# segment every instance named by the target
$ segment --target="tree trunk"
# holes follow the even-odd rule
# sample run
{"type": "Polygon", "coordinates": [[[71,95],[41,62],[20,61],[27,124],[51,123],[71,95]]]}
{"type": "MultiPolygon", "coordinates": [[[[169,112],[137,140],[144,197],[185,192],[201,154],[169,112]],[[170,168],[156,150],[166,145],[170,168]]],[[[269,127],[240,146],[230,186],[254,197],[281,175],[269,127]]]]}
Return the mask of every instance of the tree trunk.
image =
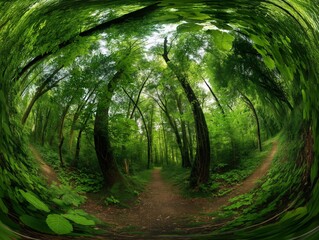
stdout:
{"type": "Polygon", "coordinates": [[[164,126],[163,121],[161,122],[162,124],[163,133],[164,149],[164,155],[163,157],[167,162],[168,158],[168,152],[167,139],[166,132],[164,126]]]}
{"type": "Polygon", "coordinates": [[[194,145],[193,140],[193,135],[191,129],[190,123],[187,124],[187,128],[189,139],[189,151],[191,163],[192,163],[193,159],[194,159],[194,153],[193,149],[194,145]]]}
{"type": "Polygon", "coordinates": [[[37,89],[35,94],[32,98],[25,111],[21,120],[22,125],[24,125],[36,101],[47,92],[53,88],[57,86],[58,83],[66,77],[66,76],[63,77],[55,81],[49,86],[48,86],[51,81],[53,81],[54,76],[63,68],[63,66],[59,68],[58,68],[41,84],[37,89]]]}
{"type": "Polygon", "coordinates": [[[90,114],[88,114],[86,118],[79,131],[77,138],[77,140],[75,154],[74,158],[73,163],[72,162],[73,167],[77,167],[78,165],[78,163],[80,159],[81,140],[83,131],[85,130],[87,123],[88,122],[90,118],[90,114]]]}
{"type": "Polygon", "coordinates": [[[95,92],[99,84],[98,84],[90,91],[81,99],[81,103],[78,105],[76,110],[73,116],[73,119],[71,125],[69,136],[69,150],[72,150],[73,146],[73,141],[74,131],[77,121],[81,115],[82,112],[84,108],[87,104],[90,99],[95,92]]]}
{"type": "Polygon", "coordinates": [[[181,95],[178,95],[176,99],[179,112],[181,116],[180,123],[181,121],[182,139],[182,149],[183,153],[181,154],[185,157],[183,158],[182,159],[182,167],[185,168],[190,168],[191,166],[189,150],[189,141],[187,136],[186,125],[185,121],[183,120],[183,116],[184,112],[183,111],[181,95]]]}
{"type": "Polygon", "coordinates": [[[78,134],[77,139],[75,154],[74,159],[72,164],[74,168],[75,166],[75,169],[78,165],[80,152],[81,140],[83,129],[80,129],[78,134]]]}
{"type": "MultiPolygon", "coordinates": [[[[150,169],[152,160],[152,136],[150,131],[152,131],[152,124],[151,122],[151,127],[147,124],[143,113],[137,103],[127,91],[123,88],[122,88],[125,94],[127,95],[134,105],[134,108],[136,108],[140,114],[144,127],[146,133],[147,141],[147,169],[150,169]]],[[[151,116],[151,120],[152,122],[152,118],[151,116]]]]}
{"type": "Polygon", "coordinates": [[[243,94],[244,93],[239,92],[243,98],[244,101],[247,105],[252,111],[256,124],[257,132],[256,130],[257,134],[257,138],[258,146],[259,151],[262,151],[262,146],[260,130],[260,125],[258,116],[255,108],[253,104],[248,97],[243,94]]]}
{"type": "Polygon", "coordinates": [[[214,99],[216,102],[223,116],[224,114],[225,116],[225,112],[219,100],[214,92],[211,87],[205,79],[203,79],[206,85],[209,89],[214,98],[214,99]]]}
{"type": "Polygon", "coordinates": [[[49,121],[50,117],[49,119],[51,113],[51,109],[49,109],[47,113],[45,121],[42,132],[41,141],[43,147],[45,143],[45,139],[47,128],[49,121]]]}
{"type": "Polygon", "coordinates": [[[189,158],[187,149],[185,152],[185,145],[183,145],[183,143],[181,135],[180,135],[176,121],[170,116],[166,101],[162,100],[158,95],[159,102],[157,101],[156,101],[158,105],[162,110],[164,112],[167,119],[174,133],[178,147],[179,148],[182,160],[182,167],[186,167],[186,162],[189,162],[189,158]]]}
{"type": "Polygon", "coordinates": [[[193,90],[188,82],[187,77],[169,60],[168,55],[167,42],[167,38],[165,38],[164,43],[164,52],[163,57],[166,62],[168,66],[173,72],[181,85],[192,108],[195,123],[196,137],[196,143],[197,141],[196,150],[196,154],[194,163],[191,171],[190,180],[190,186],[194,188],[200,185],[200,184],[207,183],[209,179],[210,165],[210,145],[209,134],[207,125],[205,117],[199,102],[193,90]]]}
{"type": "Polygon", "coordinates": [[[61,120],[60,119],[59,134],[59,144],[58,149],[59,153],[60,163],[61,167],[64,167],[65,164],[64,163],[62,151],[64,140],[65,139],[63,134],[64,122],[69,109],[71,105],[71,103],[73,99],[73,96],[72,98],[67,105],[62,113],[61,120]]]}
{"type": "Polygon", "coordinates": [[[106,87],[104,93],[105,99],[102,99],[102,95],[98,101],[94,125],[94,136],[95,150],[96,154],[100,167],[102,173],[104,178],[104,184],[106,188],[110,188],[118,181],[122,180],[122,176],[119,170],[118,166],[114,157],[113,151],[110,140],[109,131],[109,109],[112,97],[117,84],[121,76],[123,71],[118,71],[114,76],[109,82],[106,87]]]}

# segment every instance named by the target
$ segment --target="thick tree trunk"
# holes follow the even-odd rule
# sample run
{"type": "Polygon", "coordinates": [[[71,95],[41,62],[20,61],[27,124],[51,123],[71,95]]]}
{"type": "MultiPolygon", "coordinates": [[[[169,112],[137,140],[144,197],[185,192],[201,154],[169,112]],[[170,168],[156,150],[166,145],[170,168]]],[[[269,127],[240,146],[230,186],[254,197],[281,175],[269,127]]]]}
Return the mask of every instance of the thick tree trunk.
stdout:
{"type": "Polygon", "coordinates": [[[209,134],[207,125],[205,117],[199,102],[193,90],[188,82],[187,77],[169,60],[168,55],[167,42],[167,38],[165,38],[164,43],[164,52],[163,57],[166,62],[168,66],[173,72],[181,85],[185,93],[188,100],[191,105],[195,123],[196,137],[197,146],[196,147],[196,154],[194,163],[191,171],[190,180],[190,187],[196,187],[203,183],[207,183],[209,179],[210,165],[210,145],[209,134]]]}
{"type": "Polygon", "coordinates": [[[104,184],[106,188],[110,188],[118,181],[122,180],[122,176],[119,170],[118,166],[114,157],[113,151],[110,140],[109,131],[109,109],[112,97],[118,82],[119,81],[123,71],[118,71],[110,81],[107,85],[104,93],[105,99],[102,99],[102,95],[98,101],[97,108],[95,117],[94,128],[94,136],[95,150],[96,154],[104,179],[104,184]]]}

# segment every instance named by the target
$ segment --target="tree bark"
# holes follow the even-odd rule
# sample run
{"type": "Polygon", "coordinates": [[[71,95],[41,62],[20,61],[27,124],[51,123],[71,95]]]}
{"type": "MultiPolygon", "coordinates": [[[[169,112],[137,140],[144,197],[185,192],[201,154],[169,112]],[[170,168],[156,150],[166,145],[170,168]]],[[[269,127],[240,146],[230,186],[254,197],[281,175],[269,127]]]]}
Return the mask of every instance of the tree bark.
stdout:
{"type": "Polygon", "coordinates": [[[78,165],[79,159],[80,159],[79,155],[80,157],[80,152],[81,140],[83,129],[80,129],[78,133],[76,147],[74,159],[72,165],[74,166],[72,167],[77,167],[78,165]]]}
{"type": "Polygon", "coordinates": [[[257,137],[258,147],[259,151],[262,151],[262,146],[260,130],[260,125],[259,120],[256,109],[255,108],[253,104],[247,96],[240,92],[239,92],[243,98],[244,101],[251,110],[255,119],[257,131],[257,137]]]}
{"type": "Polygon", "coordinates": [[[65,119],[70,107],[74,97],[72,97],[71,100],[70,100],[62,113],[60,122],[59,131],[59,144],[58,149],[59,153],[60,163],[61,167],[64,167],[65,164],[63,158],[62,149],[65,137],[64,139],[64,137],[63,133],[64,123],[65,119]]]}
{"type": "Polygon", "coordinates": [[[193,90],[188,82],[187,77],[172,63],[168,57],[167,38],[165,38],[164,43],[164,50],[163,57],[168,66],[172,71],[175,75],[182,87],[185,93],[188,100],[191,105],[195,123],[196,137],[197,146],[196,147],[196,154],[194,163],[191,171],[190,180],[190,186],[194,188],[200,185],[200,184],[207,183],[209,179],[210,165],[210,147],[209,134],[207,125],[205,117],[199,102],[193,90]]]}
{"type": "Polygon", "coordinates": [[[184,115],[182,104],[181,95],[178,95],[176,99],[177,103],[177,106],[181,117],[180,118],[181,127],[182,133],[182,141],[183,145],[182,146],[184,158],[182,160],[182,167],[185,168],[190,168],[191,166],[190,156],[189,149],[189,141],[187,136],[186,125],[185,121],[183,119],[183,113],[184,115]]]}
{"type": "Polygon", "coordinates": [[[123,72],[124,71],[119,70],[109,82],[106,87],[104,93],[106,97],[103,100],[101,95],[98,101],[94,125],[94,136],[95,150],[96,154],[100,167],[102,173],[104,178],[104,184],[106,188],[110,188],[118,181],[122,180],[122,176],[119,170],[118,166],[114,157],[113,151],[110,140],[109,131],[109,109],[112,97],[118,82],[123,72]]]}

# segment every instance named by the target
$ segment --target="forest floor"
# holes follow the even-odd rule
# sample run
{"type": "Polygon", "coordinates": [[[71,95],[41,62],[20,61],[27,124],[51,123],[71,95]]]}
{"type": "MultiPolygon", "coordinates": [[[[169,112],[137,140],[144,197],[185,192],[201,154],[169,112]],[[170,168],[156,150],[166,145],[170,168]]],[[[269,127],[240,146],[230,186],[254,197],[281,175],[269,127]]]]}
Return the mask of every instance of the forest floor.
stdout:
{"type": "Polygon", "coordinates": [[[175,186],[163,179],[161,175],[161,169],[155,168],[152,173],[152,179],[146,188],[144,192],[139,195],[137,203],[129,208],[122,208],[114,205],[106,206],[97,195],[89,195],[87,201],[82,207],[84,210],[111,225],[112,232],[115,232],[117,236],[128,237],[134,235],[139,235],[144,238],[146,236],[162,236],[166,234],[179,234],[201,233],[215,229],[219,226],[223,225],[227,220],[216,222],[210,213],[218,211],[221,207],[230,204],[229,199],[248,192],[252,190],[259,179],[265,176],[277,151],[277,143],[274,143],[271,151],[254,173],[245,180],[239,184],[228,194],[222,197],[196,198],[187,198],[182,196],[179,189],[175,186]]]}
{"type": "Polygon", "coordinates": [[[51,167],[47,164],[45,162],[42,158],[41,154],[39,152],[33,145],[29,144],[29,148],[31,151],[34,158],[39,165],[39,167],[43,177],[46,179],[49,185],[54,182],[59,183],[59,181],[56,173],[52,167],[51,167]]]}

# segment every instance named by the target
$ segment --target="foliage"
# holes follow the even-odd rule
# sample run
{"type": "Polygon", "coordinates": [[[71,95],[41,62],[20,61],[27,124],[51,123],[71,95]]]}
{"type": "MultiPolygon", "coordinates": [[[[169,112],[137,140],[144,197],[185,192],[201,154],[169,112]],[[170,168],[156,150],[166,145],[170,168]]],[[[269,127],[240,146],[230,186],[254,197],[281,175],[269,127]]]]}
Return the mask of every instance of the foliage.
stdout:
{"type": "Polygon", "coordinates": [[[80,194],[79,192],[74,189],[70,186],[68,185],[63,184],[59,185],[51,185],[52,195],[55,197],[51,200],[60,207],[63,208],[69,208],[70,206],[74,207],[78,207],[83,203],[85,202],[86,197],[81,195],[80,194]]]}
{"type": "MultiPolygon", "coordinates": [[[[270,170],[266,177],[257,184],[260,186],[249,193],[235,197],[230,200],[231,204],[223,209],[224,213],[223,214],[237,216],[235,220],[229,223],[223,230],[228,230],[240,226],[246,226],[262,222],[274,214],[280,209],[285,211],[285,208],[298,207],[304,200],[305,195],[302,192],[302,186],[301,177],[304,171],[304,165],[300,168],[296,168],[295,163],[295,156],[303,149],[304,145],[295,139],[288,139],[285,134],[282,133],[279,139],[279,146],[278,153],[270,170]]],[[[296,125],[294,129],[299,129],[296,125]]]]}
{"type": "Polygon", "coordinates": [[[110,197],[106,197],[105,202],[106,205],[115,205],[120,203],[120,201],[113,197],[115,196],[111,195],[110,197]]]}
{"type": "Polygon", "coordinates": [[[143,171],[137,172],[137,173],[131,176],[127,176],[125,177],[125,181],[121,183],[117,183],[112,186],[112,188],[107,191],[105,200],[105,204],[114,204],[118,205],[122,207],[127,207],[132,203],[136,202],[137,199],[139,195],[144,189],[146,185],[150,180],[151,174],[151,170],[145,170],[143,171]]]}
{"type": "MultiPolygon", "coordinates": [[[[246,0],[216,1],[183,1],[177,0],[152,4],[143,0],[134,5],[116,1],[42,1],[27,0],[23,1],[1,1],[0,6],[1,21],[0,28],[0,163],[0,229],[8,236],[6,225],[15,230],[20,230],[19,224],[44,232],[68,233],[73,230],[78,231],[63,215],[67,209],[53,208],[52,193],[35,173],[36,169],[26,155],[27,136],[34,135],[31,141],[49,143],[54,148],[61,144],[62,158],[68,156],[71,163],[74,148],[72,135],[64,137],[72,128],[80,137],[82,132],[89,140],[85,142],[87,150],[93,138],[92,130],[94,126],[90,117],[94,112],[94,93],[87,101],[74,125],[72,119],[85,96],[95,86],[82,82],[77,86],[77,80],[87,79],[104,81],[121,67],[127,69],[121,88],[140,87],[142,78],[136,72],[145,67],[143,60],[152,61],[156,73],[141,96],[139,104],[147,119],[145,130],[141,126],[141,116],[133,114],[131,119],[123,117],[133,109],[128,100],[125,104],[117,104],[119,99],[127,99],[120,91],[114,96],[111,106],[112,116],[121,115],[119,124],[113,123],[113,136],[116,143],[117,160],[123,169],[129,170],[145,162],[146,152],[150,150],[152,159],[158,164],[176,165],[180,163],[181,154],[171,126],[158,107],[150,111],[154,99],[174,89],[174,94],[183,92],[174,83],[174,78],[165,72],[162,60],[153,54],[140,61],[144,53],[138,54],[136,58],[125,58],[125,50],[133,46],[125,41],[120,47],[116,44],[129,37],[133,41],[144,37],[156,28],[147,24],[183,23],[177,28],[179,49],[169,48],[179,66],[184,69],[196,94],[211,120],[210,132],[214,137],[211,145],[221,145],[211,156],[217,163],[212,167],[219,172],[220,181],[229,184],[243,179],[246,173],[239,168],[241,161],[254,146],[252,116],[243,107],[239,91],[251,98],[261,119],[264,137],[275,135],[282,126],[297,126],[288,121],[292,118],[305,129],[291,128],[282,132],[287,138],[287,149],[281,149],[287,155],[278,157],[276,168],[271,171],[254,196],[256,209],[248,208],[244,218],[232,224],[237,226],[274,212],[298,193],[300,178],[312,186],[304,187],[309,191],[307,201],[301,201],[305,208],[299,208],[280,222],[259,229],[239,231],[231,235],[228,239],[271,238],[285,239],[303,236],[315,239],[318,214],[319,183],[318,178],[319,137],[318,115],[319,89],[318,64],[319,52],[317,44],[318,9],[316,1],[287,0],[283,1],[246,0]],[[53,72],[55,66],[63,66],[63,72],[71,76],[60,87],[47,93],[53,98],[47,96],[37,103],[25,128],[20,125],[22,111],[45,76],[53,72]],[[221,97],[221,106],[226,110],[226,118],[232,115],[230,121],[216,115],[216,102],[212,108],[207,107],[212,101],[198,84],[201,77],[208,78],[221,97]],[[100,40],[104,41],[106,56],[100,64],[82,63],[77,56],[98,55],[100,40]],[[81,72],[86,64],[97,72],[81,79],[81,72]],[[304,152],[296,152],[306,138],[308,146],[304,152]],[[151,144],[145,145],[146,129],[150,131],[151,144]],[[223,175],[228,170],[234,170],[228,183],[223,175]],[[159,88],[154,87],[159,78],[168,80],[159,88]],[[126,135],[116,138],[116,131],[124,128],[126,135]],[[68,227],[63,229],[57,223],[57,219],[64,221],[68,227]],[[229,149],[238,151],[235,157],[231,156],[229,149]],[[298,161],[299,154],[305,154],[305,158],[298,161]],[[49,211],[50,221],[45,222],[49,211]],[[69,146],[63,145],[63,139],[69,146]],[[223,87],[228,88],[223,94],[223,87]],[[241,119],[236,123],[231,120],[241,119]]],[[[185,114],[172,114],[178,132],[182,132],[183,121],[189,130],[181,144],[188,145],[189,155],[197,144],[194,140],[194,122],[187,113],[192,106],[184,103],[185,114]]],[[[63,178],[81,186],[83,190],[96,191],[99,180],[85,172],[83,184],[78,178],[69,179],[70,172],[66,172],[63,178]]],[[[217,190],[219,186],[214,182],[200,187],[204,190],[217,190]]],[[[251,197],[238,199],[237,207],[250,201],[251,197]]],[[[175,177],[182,182],[188,181],[182,173],[175,177]]],[[[52,165],[58,166],[59,156],[52,158],[52,165]]],[[[169,104],[174,102],[173,94],[167,94],[169,104]]],[[[115,186],[113,191],[119,192],[122,186],[115,186]]],[[[71,205],[78,204],[72,200],[65,200],[71,205]]],[[[157,38],[165,38],[162,31],[157,38]]],[[[162,49],[162,40],[157,49],[162,49]]]]}
{"type": "Polygon", "coordinates": [[[57,152],[47,147],[37,146],[41,153],[41,155],[45,161],[55,168],[56,172],[58,173],[58,177],[62,184],[66,185],[66,187],[71,186],[78,192],[97,192],[101,190],[103,185],[103,176],[99,173],[92,173],[89,169],[89,171],[84,169],[64,168],[60,167],[57,152]]]}
{"type": "Polygon", "coordinates": [[[57,234],[61,235],[70,233],[73,231],[73,227],[69,221],[67,219],[60,215],[56,214],[51,214],[47,217],[46,221],[51,230],[57,234]]]}
{"type": "Polygon", "coordinates": [[[103,185],[103,178],[100,174],[88,173],[83,170],[78,169],[74,170],[72,170],[60,169],[58,172],[61,182],[65,184],[69,184],[73,185],[74,189],[79,192],[97,192],[101,190],[103,185]]]}
{"type": "Polygon", "coordinates": [[[35,196],[33,194],[29,192],[25,192],[22,190],[20,190],[21,195],[28,201],[31,205],[39,210],[47,212],[51,212],[50,211],[49,207],[35,196]]]}
{"type": "MultiPolygon", "coordinates": [[[[191,190],[187,187],[188,181],[188,172],[181,168],[165,167],[163,173],[165,178],[172,182],[181,188],[184,195],[197,196],[210,196],[219,197],[227,194],[232,191],[233,187],[241,182],[255,171],[255,170],[262,162],[269,153],[273,145],[277,138],[274,139],[270,139],[265,143],[265,147],[263,152],[253,151],[248,155],[239,159],[239,164],[228,170],[224,170],[220,172],[216,172],[216,170],[213,170],[211,175],[210,180],[207,184],[201,184],[198,189],[191,190]]],[[[215,166],[215,168],[222,168],[219,166],[215,166]]]]}

